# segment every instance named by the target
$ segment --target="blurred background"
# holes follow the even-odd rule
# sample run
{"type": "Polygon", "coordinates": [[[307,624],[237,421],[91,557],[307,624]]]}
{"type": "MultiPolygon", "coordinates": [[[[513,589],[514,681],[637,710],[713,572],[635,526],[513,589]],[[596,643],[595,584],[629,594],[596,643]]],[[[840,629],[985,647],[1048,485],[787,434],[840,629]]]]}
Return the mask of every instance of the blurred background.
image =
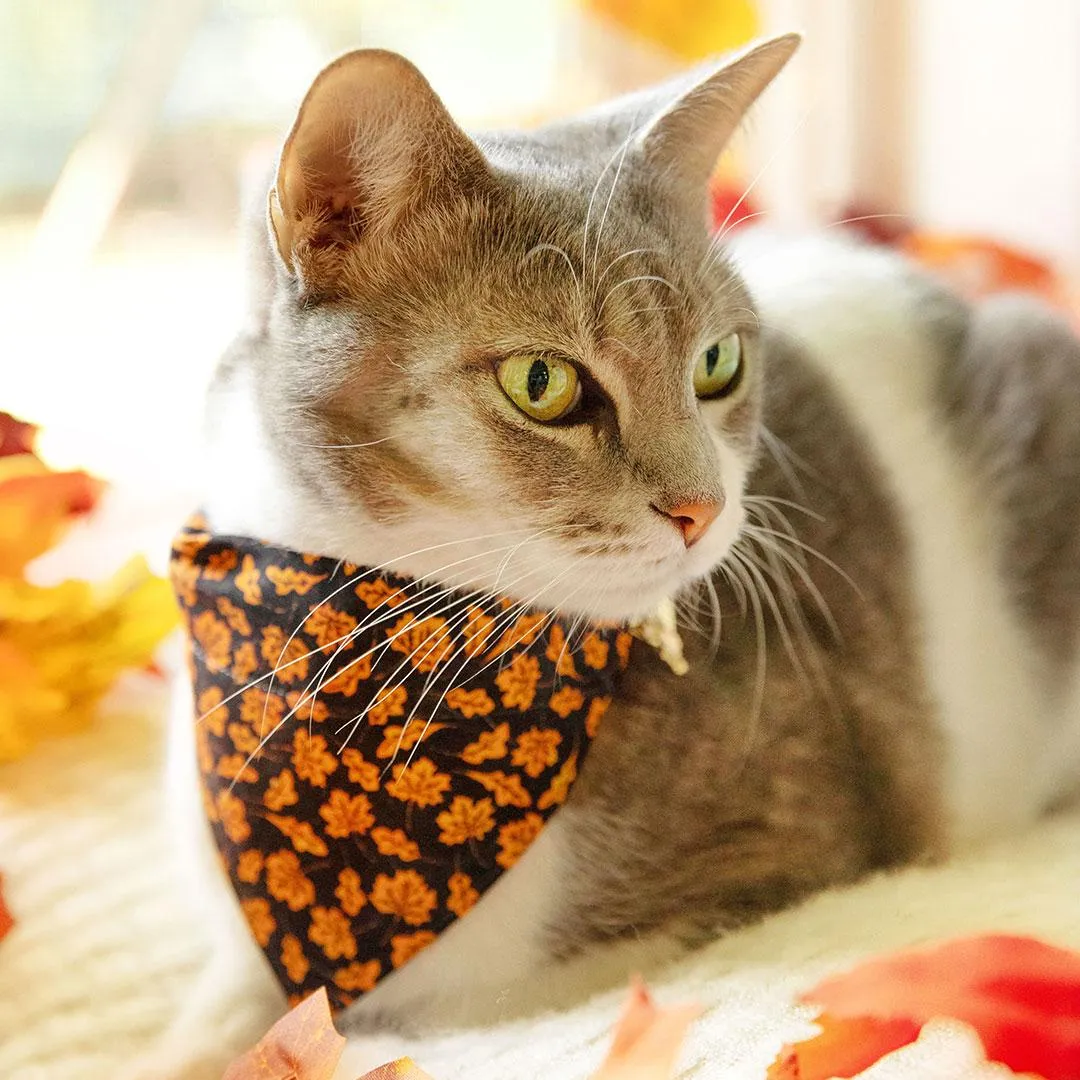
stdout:
{"type": "Polygon", "coordinates": [[[465,125],[530,124],[648,81],[757,35],[794,28],[807,35],[803,50],[755,114],[749,132],[718,174],[728,205],[753,182],[744,207],[794,225],[862,218],[890,234],[910,221],[930,240],[927,250],[976,284],[1003,243],[1018,260],[1010,268],[1043,286],[1080,275],[1080,4],[1069,0],[593,0],[181,0],[0,0],[0,407],[44,425],[41,449],[61,464],[77,464],[153,491],[172,492],[182,479],[205,376],[240,318],[242,289],[236,228],[239,191],[256,166],[273,153],[312,77],[335,54],[356,46],[389,46],[413,58],[465,125]]]}

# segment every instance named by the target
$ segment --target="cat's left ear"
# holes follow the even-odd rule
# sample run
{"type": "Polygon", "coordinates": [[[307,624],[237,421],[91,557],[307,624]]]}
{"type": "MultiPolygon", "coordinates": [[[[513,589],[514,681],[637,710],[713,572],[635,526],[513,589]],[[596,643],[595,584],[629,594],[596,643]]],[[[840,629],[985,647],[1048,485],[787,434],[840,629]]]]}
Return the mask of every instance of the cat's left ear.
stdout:
{"type": "Polygon", "coordinates": [[[708,186],[719,157],[749,109],[791,58],[801,40],[799,34],[788,34],[749,46],[704,73],[697,72],[684,81],[677,96],[651,119],[637,139],[645,160],[654,172],[670,185],[675,195],[694,207],[705,206],[708,186]]]}

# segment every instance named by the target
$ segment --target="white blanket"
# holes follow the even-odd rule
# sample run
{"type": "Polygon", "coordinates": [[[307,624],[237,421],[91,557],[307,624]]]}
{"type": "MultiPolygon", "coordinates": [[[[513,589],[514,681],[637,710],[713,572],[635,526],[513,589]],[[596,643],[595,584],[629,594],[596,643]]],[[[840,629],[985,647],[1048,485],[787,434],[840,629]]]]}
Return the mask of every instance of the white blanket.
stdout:
{"type": "MultiPolygon", "coordinates": [[[[17,926],[0,945],[0,1076],[5,1080],[111,1080],[124,1064],[149,1048],[206,961],[207,939],[184,902],[177,865],[170,853],[161,802],[163,687],[128,710],[116,706],[94,731],[47,746],[24,761],[0,769],[0,869],[17,926]]],[[[1035,934],[1080,949],[1080,814],[1073,812],[1047,821],[1031,832],[938,868],[908,870],[819,897],[802,907],[730,937],[649,977],[661,1001],[694,999],[706,1009],[687,1043],[682,1076],[761,1080],[781,1044],[812,1032],[808,1011],[793,1004],[796,995],[823,975],[883,951],[971,933],[998,930],[1035,934]]],[[[622,995],[620,988],[557,1015],[443,1036],[409,1045],[409,1052],[439,1080],[585,1078],[603,1056],[622,995]]],[[[979,1077],[996,1073],[970,1067],[978,1051],[961,1033],[944,1028],[927,1034],[927,1043],[865,1073],[867,1080],[979,1077]]]]}

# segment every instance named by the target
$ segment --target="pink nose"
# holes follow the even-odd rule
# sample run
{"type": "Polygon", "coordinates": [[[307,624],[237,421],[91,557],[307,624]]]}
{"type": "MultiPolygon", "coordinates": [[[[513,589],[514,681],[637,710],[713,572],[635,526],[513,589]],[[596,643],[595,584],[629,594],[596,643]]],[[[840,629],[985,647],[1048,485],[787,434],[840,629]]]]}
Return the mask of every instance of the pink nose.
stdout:
{"type": "Polygon", "coordinates": [[[723,506],[722,501],[706,501],[681,503],[664,509],[654,504],[653,508],[673,522],[681,531],[686,547],[690,547],[701,538],[719,514],[723,506]]]}

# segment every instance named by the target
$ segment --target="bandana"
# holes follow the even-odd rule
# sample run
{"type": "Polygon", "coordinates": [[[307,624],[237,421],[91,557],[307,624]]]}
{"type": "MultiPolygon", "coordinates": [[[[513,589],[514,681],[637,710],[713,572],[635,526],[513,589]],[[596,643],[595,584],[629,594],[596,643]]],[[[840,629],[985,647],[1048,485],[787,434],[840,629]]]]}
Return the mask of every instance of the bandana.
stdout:
{"type": "Polygon", "coordinates": [[[213,535],[201,518],[191,520],[172,547],[171,576],[186,621],[196,705],[197,753],[204,805],[220,854],[252,932],[292,1001],[324,986],[335,1009],[343,1008],[429,944],[519,859],[569,793],[630,653],[631,635],[608,625],[572,631],[559,620],[506,599],[451,592],[434,585],[241,537],[213,535]]]}

